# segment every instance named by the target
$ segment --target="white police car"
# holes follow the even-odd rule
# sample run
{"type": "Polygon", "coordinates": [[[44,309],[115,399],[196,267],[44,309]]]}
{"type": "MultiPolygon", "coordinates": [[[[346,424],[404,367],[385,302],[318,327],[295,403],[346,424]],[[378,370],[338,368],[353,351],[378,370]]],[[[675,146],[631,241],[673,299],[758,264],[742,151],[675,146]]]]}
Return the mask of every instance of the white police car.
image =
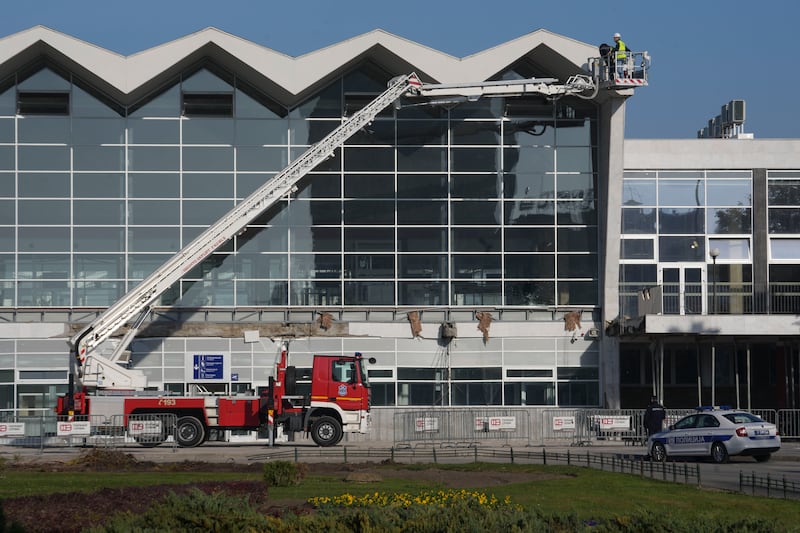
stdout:
{"type": "Polygon", "coordinates": [[[757,462],[768,461],[772,453],[780,449],[781,441],[776,426],[748,412],[726,408],[698,408],[696,413],[686,416],[670,426],[668,430],[651,435],[646,443],[651,460],[664,462],[668,456],[695,457],[709,457],[716,463],[725,463],[730,456],[739,455],[753,456],[757,462]]]}

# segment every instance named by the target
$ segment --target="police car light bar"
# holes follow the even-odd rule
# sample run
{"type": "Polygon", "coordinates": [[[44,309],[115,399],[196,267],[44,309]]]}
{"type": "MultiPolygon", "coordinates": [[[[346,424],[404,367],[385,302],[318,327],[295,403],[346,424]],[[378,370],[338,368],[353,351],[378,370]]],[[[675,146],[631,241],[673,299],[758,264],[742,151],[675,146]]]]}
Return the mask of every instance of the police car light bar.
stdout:
{"type": "Polygon", "coordinates": [[[726,410],[731,410],[732,408],[731,406],[725,405],[722,405],[718,406],[699,406],[694,409],[697,411],[705,411],[726,410]]]}

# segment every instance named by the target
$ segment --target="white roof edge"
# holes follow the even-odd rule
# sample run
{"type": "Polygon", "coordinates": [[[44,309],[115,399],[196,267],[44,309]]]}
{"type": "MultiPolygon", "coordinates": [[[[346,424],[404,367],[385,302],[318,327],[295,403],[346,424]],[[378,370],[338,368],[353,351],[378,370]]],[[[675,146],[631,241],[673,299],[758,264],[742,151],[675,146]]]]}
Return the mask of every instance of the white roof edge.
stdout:
{"type": "Polygon", "coordinates": [[[290,93],[296,95],[375,46],[380,46],[441,82],[482,81],[541,45],[546,45],[579,68],[596,51],[593,46],[541,29],[462,58],[456,57],[379,29],[367,32],[297,57],[289,56],[215,28],[209,27],[129,56],[122,55],[43,26],[35,26],[0,39],[0,65],[39,42],[45,43],[93,73],[124,94],[128,94],[204,46],[213,44],[245,63],[290,93]]]}

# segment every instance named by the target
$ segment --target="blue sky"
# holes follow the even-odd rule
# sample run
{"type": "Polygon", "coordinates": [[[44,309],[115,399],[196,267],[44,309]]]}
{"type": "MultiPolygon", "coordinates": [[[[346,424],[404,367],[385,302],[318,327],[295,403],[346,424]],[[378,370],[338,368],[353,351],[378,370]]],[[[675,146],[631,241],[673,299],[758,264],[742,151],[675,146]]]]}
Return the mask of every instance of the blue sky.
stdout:
{"type": "Polygon", "coordinates": [[[0,21],[0,37],[40,24],[127,56],[211,26],[294,57],[378,28],[461,58],[542,28],[590,44],[610,43],[613,32],[620,32],[632,50],[648,50],[653,58],[649,87],[639,89],[627,106],[626,131],[627,138],[690,138],[720,111],[720,106],[733,99],[746,99],[747,117],[743,130],[760,138],[800,138],[800,109],[789,96],[800,83],[800,68],[796,35],[800,5],[797,1],[688,0],[626,2],[513,0],[405,0],[396,2],[369,0],[306,0],[302,1],[238,0],[216,1],[202,0],[33,0],[5,3],[0,21]]]}

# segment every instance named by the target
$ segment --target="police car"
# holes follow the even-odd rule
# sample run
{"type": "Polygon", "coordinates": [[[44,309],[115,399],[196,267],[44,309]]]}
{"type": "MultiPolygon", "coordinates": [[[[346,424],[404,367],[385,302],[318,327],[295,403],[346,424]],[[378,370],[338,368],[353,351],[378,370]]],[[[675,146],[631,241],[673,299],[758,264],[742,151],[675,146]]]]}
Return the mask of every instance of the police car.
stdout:
{"type": "Polygon", "coordinates": [[[729,456],[740,455],[753,456],[757,462],[768,461],[772,453],[780,449],[781,441],[776,426],[748,412],[726,408],[697,408],[696,413],[684,417],[671,426],[665,431],[651,435],[646,443],[651,460],[664,462],[668,456],[695,457],[710,457],[714,463],[726,463],[729,456]]]}

